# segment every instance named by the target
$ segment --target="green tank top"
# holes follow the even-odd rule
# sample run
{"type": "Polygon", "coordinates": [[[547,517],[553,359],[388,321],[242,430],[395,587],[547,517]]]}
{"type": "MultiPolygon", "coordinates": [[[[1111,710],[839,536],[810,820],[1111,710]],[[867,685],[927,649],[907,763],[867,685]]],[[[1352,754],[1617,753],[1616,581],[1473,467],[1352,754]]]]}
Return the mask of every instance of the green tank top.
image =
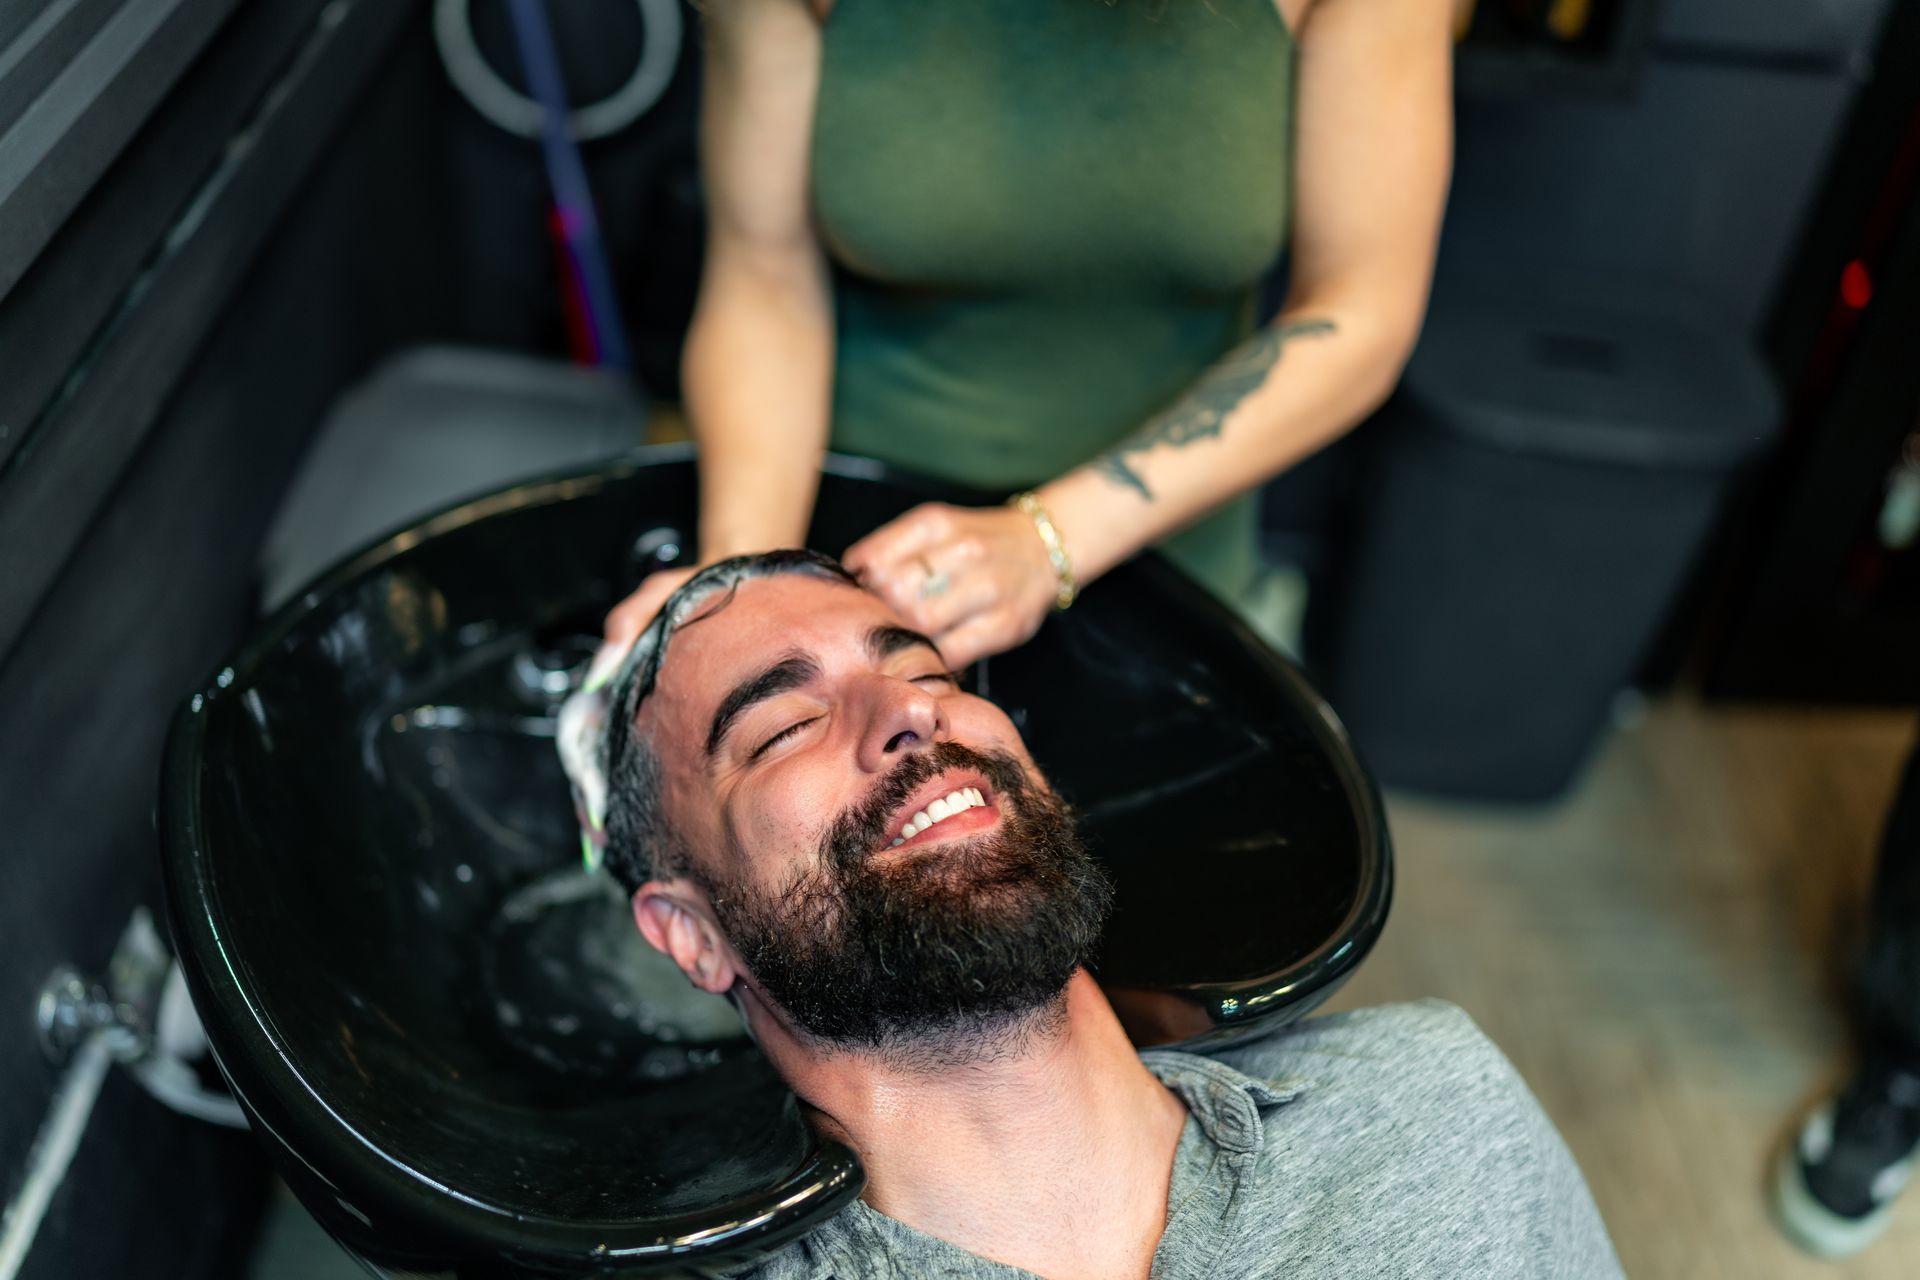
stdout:
{"type": "MultiPolygon", "coordinates": [[[[1013,490],[1046,481],[1096,456],[1169,404],[1253,327],[1256,287],[1286,238],[1292,146],[1293,44],[1271,0],[837,0],[826,22],[811,161],[814,213],[834,271],[837,334],[832,435],[833,447],[984,489],[1013,490]]],[[[1256,574],[1256,510],[1251,494],[1171,539],[1161,548],[1224,597],[1237,599],[1256,574]]]]}

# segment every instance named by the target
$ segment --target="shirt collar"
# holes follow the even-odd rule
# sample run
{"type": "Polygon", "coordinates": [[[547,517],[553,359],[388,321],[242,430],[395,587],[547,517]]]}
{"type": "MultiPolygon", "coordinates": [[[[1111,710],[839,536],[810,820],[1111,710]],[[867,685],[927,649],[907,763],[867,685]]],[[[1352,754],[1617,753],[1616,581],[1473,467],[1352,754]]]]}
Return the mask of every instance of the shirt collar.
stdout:
{"type": "Polygon", "coordinates": [[[1264,1126],[1261,1115],[1264,1110],[1290,1102],[1315,1085],[1313,1081],[1300,1077],[1265,1080],[1250,1076],[1214,1059],[1179,1050],[1157,1049],[1140,1052],[1141,1061],[1165,1084],[1181,1097],[1208,1140],[1225,1151],[1256,1156],[1263,1146],[1264,1126]]]}

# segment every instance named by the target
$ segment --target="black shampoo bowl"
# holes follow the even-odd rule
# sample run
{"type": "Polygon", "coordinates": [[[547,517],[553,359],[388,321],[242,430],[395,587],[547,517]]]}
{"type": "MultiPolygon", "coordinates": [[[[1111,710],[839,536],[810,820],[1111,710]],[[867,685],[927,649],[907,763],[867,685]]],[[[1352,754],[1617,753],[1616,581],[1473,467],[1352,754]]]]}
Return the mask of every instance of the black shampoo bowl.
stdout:
{"type": "MultiPolygon", "coordinates": [[[[177,720],[165,761],[161,820],[168,906],[178,954],[223,1071],[290,1185],[345,1245],[382,1266],[483,1276],[660,1272],[737,1262],[792,1238],[857,1195],[863,1174],[849,1151],[813,1136],[790,1097],[727,1014],[660,976],[608,881],[582,873],[566,787],[552,748],[553,708],[587,656],[600,615],[652,563],[671,560],[694,520],[690,462],[683,452],[653,452],[591,474],[529,484],[464,505],[352,557],[270,618],[177,720]]],[[[1330,711],[1301,677],[1202,592],[1151,557],[1117,570],[1019,652],[985,663],[975,679],[1014,716],[1039,761],[1075,805],[1120,891],[1096,969],[1138,1042],[1219,1041],[1297,1019],[1335,989],[1371,946],[1387,914],[1391,859],[1378,798],[1330,711]]],[[[813,544],[834,550],[935,490],[862,463],[835,459],[824,482],[813,544]]]]}

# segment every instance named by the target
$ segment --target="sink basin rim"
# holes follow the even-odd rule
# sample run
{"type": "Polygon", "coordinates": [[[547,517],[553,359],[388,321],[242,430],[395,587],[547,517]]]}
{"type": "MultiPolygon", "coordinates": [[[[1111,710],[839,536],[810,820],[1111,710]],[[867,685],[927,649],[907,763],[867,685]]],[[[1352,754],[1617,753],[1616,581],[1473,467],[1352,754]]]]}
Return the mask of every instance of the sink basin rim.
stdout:
{"type": "MultiPolygon", "coordinates": [[[[413,545],[491,516],[595,493],[643,467],[692,461],[692,445],[642,447],[609,463],[534,479],[466,501],[378,538],[345,556],[255,627],[230,660],[177,713],[166,743],[159,815],[167,912],[184,973],[200,1007],[219,1012],[206,1027],[224,1074],[281,1159],[296,1161],[365,1223],[368,1208],[384,1230],[399,1220],[468,1257],[476,1238],[507,1253],[565,1265],[589,1256],[642,1262],[697,1251],[718,1258],[775,1248],[859,1195],[865,1176],[850,1150],[820,1139],[804,1162],[775,1188],[740,1202],[735,1221],[722,1228],[695,1228],[712,1214],[602,1223],[529,1214],[476,1200],[397,1159],[331,1109],[295,1061],[292,1050],[231,960],[204,839],[201,788],[209,711],[249,686],[258,667],[302,620],[337,592],[413,545]],[[768,1230],[764,1223],[775,1208],[793,1210],[810,1201],[815,1207],[787,1218],[790,1228],[768,1230]],[[324,1152],[331,1169],[322,1173],[302,1152],[324,1152]]],[[[1308,1008],[1341,983],[1367,954],[1385,922],[1393,882],[1390,840],[1379,792],[1333,711],[1297,670],[1265,647],[1229,609],[1156,555],[1147,554],[1128,569],[1228,628],[1284,689],[1332,760],[1357,818],[1362,885],[1339,930],[1301,959],[1257,979],[1157,987],[1204,1012],[1211,1029],[1178,1042],[1184,1047],[1223,1042],[1267,1030],[1260,1007],[1294,1000],[1308,1008]]],[[[956,490],[867,460],[830,454],[824,472],[849,479],[887,481],[945,501],[966,501],[956,490]]]]}

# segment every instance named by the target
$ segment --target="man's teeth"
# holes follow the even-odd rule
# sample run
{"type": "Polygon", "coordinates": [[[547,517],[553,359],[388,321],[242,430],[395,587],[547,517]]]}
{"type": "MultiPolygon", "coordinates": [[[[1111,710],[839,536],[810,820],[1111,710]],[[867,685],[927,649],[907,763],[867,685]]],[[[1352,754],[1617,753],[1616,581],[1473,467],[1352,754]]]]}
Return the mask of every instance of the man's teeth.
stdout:
{"type": "Polygon", "coordinates": [[[935,800],[924,810],[918,811],[904,826],[900,835],[891,842],[890,848],[899,846],[928,827],[954,815],[975,807],[984,807],[986,802],[980,789],[970,787],[954,791],[943,797],[935,800]]]}

